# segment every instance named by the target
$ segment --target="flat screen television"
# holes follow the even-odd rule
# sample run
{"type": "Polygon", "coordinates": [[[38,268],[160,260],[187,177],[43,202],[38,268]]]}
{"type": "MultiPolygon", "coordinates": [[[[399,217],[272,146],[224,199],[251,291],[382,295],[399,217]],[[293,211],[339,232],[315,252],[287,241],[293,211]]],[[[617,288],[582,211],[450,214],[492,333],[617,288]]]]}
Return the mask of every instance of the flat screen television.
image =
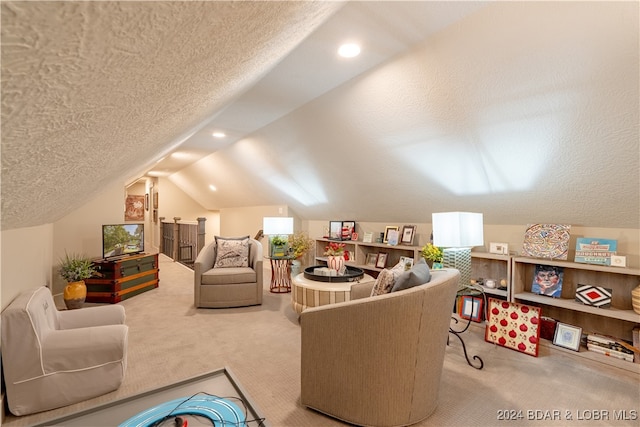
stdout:
{"type": "Polygon", "coordinates": [[[144,252],[144,223],[123,223],[121,224],[110,224],[102,226],[103,259],[105,259],[130,255],[144,252]]]}

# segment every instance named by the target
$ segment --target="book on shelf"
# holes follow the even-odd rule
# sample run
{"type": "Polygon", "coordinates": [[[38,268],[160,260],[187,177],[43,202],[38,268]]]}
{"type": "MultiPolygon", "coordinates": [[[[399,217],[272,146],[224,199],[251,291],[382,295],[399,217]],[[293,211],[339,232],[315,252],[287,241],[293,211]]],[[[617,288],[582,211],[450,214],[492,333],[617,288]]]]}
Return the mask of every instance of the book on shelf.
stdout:
{"type": "Polygon", "coordinates": [[[630,362],[633,362],[633,358],[634,358],[633,354],[630,354],[602,347],[602,346],[587,343],[588,350],[611,357],[630,362]]]}
{"type": "MultiPolygon", "coordinates": [[[[640,348],[640,327],[638,326],[637,326],[633,328],[632,333],[632,343],[634,347],[639,348],[640,348]]],[[[640,363],[640,353],[636,352],[634,354],[634,362],[636,363],[640,363]]]]}
{"type": "Polygon", "coordinates": [[[606,350],[612,350],[620,352],[631,355],[635,354],[633,351],[627,348],[618,342],[613,341],[609,343],[599,342],[601,341],[595,341],[588,336],[587,339],[587,344],[600,347],[606,350]]]}

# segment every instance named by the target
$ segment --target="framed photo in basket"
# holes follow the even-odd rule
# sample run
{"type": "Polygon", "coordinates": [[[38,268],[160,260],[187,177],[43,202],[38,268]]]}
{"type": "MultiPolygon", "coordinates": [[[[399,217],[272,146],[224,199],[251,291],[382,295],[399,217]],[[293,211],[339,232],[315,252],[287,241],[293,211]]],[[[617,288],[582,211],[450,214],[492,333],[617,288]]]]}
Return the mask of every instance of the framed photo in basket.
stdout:
{"type": "Polygon", "coordinates": [[[579,351],[580,343],[581,342],[582,328],[558,322],[556,328],[554,337],[553,344],[570,349],[574,351],[579,351]]]}

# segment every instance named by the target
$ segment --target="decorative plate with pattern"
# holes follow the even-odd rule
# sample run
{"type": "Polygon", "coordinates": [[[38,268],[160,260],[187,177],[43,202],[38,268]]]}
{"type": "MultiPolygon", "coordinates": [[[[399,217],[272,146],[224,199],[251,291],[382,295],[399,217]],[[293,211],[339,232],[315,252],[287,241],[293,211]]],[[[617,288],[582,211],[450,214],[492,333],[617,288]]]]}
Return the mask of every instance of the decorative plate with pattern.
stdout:
{"type": "Polygon", "coordinates": [[[525,232],[523,247],[523,255],[528,256],[542,258],[567,260],[568,252],[571,225],[553,224],[529,224],[525,232]]]}

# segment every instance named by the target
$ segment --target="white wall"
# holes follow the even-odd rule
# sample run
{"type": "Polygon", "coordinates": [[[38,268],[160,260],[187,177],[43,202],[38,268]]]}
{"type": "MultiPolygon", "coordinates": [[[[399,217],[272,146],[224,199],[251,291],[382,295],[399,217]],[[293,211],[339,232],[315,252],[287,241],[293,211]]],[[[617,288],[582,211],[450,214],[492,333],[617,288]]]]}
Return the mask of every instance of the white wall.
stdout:
{"type": "Polygon", "coordinates": [[[159,178],[154,190],[159,192],[159,217],[164,217],[164,222],[174,222],[175,217],[181,218],[180,222],[196,222],[199,217],[206,218],[205,225],[205,244],[215,235],[220,233],[220,212],[207,210],[184,192],[170,180],[166,178],[159,178]]]}
{"type": "Polygon", "coordinates": [[[3,309],[23,290],[43,285],[50,286],[52,282],[52,273],[51,266],[53,262],[53,224],[47,224],[39,226],[2,231],[0,241],[1,239],[0,293],[1,305],[3,309]]]}

